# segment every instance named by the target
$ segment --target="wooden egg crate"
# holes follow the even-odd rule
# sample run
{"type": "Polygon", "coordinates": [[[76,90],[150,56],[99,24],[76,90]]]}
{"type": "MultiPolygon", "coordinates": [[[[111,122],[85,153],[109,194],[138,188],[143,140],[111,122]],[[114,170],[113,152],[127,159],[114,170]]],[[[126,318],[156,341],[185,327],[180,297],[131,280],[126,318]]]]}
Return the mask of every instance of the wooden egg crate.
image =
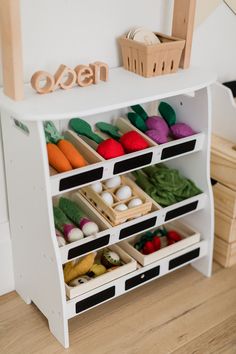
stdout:
{"type": "Polygon", "coordinates": [[[112,194],[115,203],[111,207],[107,205],[98,193],[97,193],[89,186],[81,188],[80,193],[101,213],[104,218],[108,220],[112,226],[115,226],[123,223],[129,220],[145,215],[151,211],[153,203],[151,198],[144,192],[129,178],[125,176],[121,176],[121,184],[118,188],[108,189],[103,181],[103,190],[108,192],[112,194]],[[122,185],[126,185],[130,187],[132,191],[132,196],[129,198],[124,200],[120,200],[116,197],[115,193],[122,185]],[[133,198],[139,198],[142,200],[143,204],[124,211],[117,211],[113,209],[120,204],[128,204],[133,198]]]}
{"type": "MultiPolygon", "coordinates": [[[[133,258],[117,245],[112,245],[108,247],[108,249],[117,253],[120,257],[122,265],[111,271],[107,272],[102,275],[92,278],[87,282],[74,287],[70,286],[65,283],[66,294],[68,299],[72,299],[83,294],[99,287],[114,280],[123,276],[136,270],[137,266],[137,262],[133,258]]],[[[98,258],[102,251],[99,251],[96,257],[96,259],[98,258]]]]}
{"type": "Polygon", "coordinates": [[[139,241],[144,234],[144,233],[137,235],[126,241],[121,242],[119,245],[122,248],[131,256],[135,259],[143,266],[145,266],[164,258],[172,254],[192,245],[200,241],[200,233],[191,227],[184,223],[175,221],[171,223],[165,224],[165,228],[167,231],[171,230],[175,230],[181,235],[182,239],[174,244],[164,247],[157,251],[151,254],[147,255],[143,254],[134,247],[135,243],[139,241]]]}

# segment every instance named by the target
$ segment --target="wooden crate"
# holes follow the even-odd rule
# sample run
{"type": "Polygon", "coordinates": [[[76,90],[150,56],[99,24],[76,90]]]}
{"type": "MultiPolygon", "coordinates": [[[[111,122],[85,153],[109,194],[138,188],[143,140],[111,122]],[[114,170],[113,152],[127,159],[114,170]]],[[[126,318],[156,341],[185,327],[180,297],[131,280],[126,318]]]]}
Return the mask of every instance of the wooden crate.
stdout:
{"type": "MultiPolygon", "coordinates": [[[[145,266],[149,264],[164,258],[189,246],[200,241],[200,233],[189,226],[180,222],[176,221],[171,223],[166,224],[165,227],[168,230],[174,230],[180,233],[182,240],[171,245],[165,247],[151,254],[147,255],[143,254],[134,247],[135,243],[138,242],[143,234],[134,237],[127,241],[124,241],[119,244],[121,248],[122,248],[132,257],[138,261],[141,265],[145,266]]],[[[150,230],[153,231],[155,230],[150,230]]]]}
{"type": "Polygon", "coordinates": [[[236,264],[236,242],[229,244],[223,240],[222,241],[219,237],[215,236],[214,247],[214,260],[220,264],[225,267],[230,267],[236,264]]]}
{"type": "Polygon", "coordinates": [[[133,72],[145,77],[152,77],[164,74],[172,73],[176,72],[179,66],[181,57],[185,44],[185,40],[174,37],[164,35],[160,33],[155,33],[162,43],[151,45],[147,45],[125,37],[125,36],[120,37],[119,41],[122,50],[123,64],[126,69],[133,72]]]}
{"type": "Polygon", "coordinates": [[[131,197],[126,200],[120,201],[118,199],[115,195],[116,190],[120,188],[121,186],[117,188],[109,189],[105,186],[104,181],[102,182],[103,186],[103,190],[108,192],[112,194],[115,203],[111,206],[107,205],[98,193],[97,193],[89,186],[84,187],[77,193],[81,193],[111,224],[113,226],[118,225],[126,221],[146,214],[151,211],[154,203],[150,197],[137,186],[135,182],[125,176],[121,176],[121,185],[127,185],[131,188],[133,193],[131,197]],[[142,200],[143,204],[133,208],[123,211],[118,211],[114,210],[115,206],[122,203],[128,204],[133,198],[139,198],[142,200]]]}
{"type": "Polygon", "coordinates": [[[220,238],[225,241],[229,243],[236,242],[236,219],[233,219],[223,213],[221,210],[215,209],[215,234],[220,238]]]}
{"type": "Polygon", "coordinates": [[[222,210],[224,214],[228,216],[232,219],[236,219],[236,192],[220,183],[216,183],[213,187],[214,199],[214,204],[216,209],[218,210],[222,210]]]}
{"type": "Polygon", "coordinates": [[[116,245],[112,245],[108,247],[111,251],[118,253],[123,263],[120,267],[109,272],[107,272],[100,276],[94,278],[85,283],[79,285],[75,287],[70,286],[65,283],[66,293],[67,297],[70,299],[74,298],[101,286],[124,275],[136,270],[137,266],[137,262],[132,258],[122,249],[116,245]]]}
{"type": "Polygon", "coordinates": [[[234,143],[227,140],[218,136],[212,135],[211,158],[211,177],[217,181],[227,186],[236,192],[236,142],[234,143]]]}

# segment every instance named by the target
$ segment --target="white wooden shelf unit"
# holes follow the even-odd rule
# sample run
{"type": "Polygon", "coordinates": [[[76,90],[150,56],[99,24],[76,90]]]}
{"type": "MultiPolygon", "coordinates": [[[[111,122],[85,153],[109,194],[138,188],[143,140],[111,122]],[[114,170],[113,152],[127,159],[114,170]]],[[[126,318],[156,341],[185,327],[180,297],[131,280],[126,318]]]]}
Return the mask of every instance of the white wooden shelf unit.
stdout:
{"type": "Polygon", "coordinates": [[[69,347],[68,320],[76,315],[185,265],[190,263],[198,270],[208,277],[211,273],[213,234],[213,204],[209,168],[211,121],[210,91],[209,87],[215,80],[215,75],[206,71],[192,68],[170,75],[148,79],[144,79],[121,68],[111,70],[110,82],[83,88],[74,88],[67,92],[60,91],[44,96],[37,95],[26,86],[27,95],[25,101],[15,102],[0,93],[2,127],[7,179],[8,195],[14,262],[16,290],[28,305],[32,300],[43,314],[47,317],[51,331],[64,347],[69,347]],[[204,193],[166,208],[154,210],[149,214],[115,227],[110,227],[96,235],[73,243],[59,249],[55,235],[52,205],[52,197],[78,188],[98,180],[104,179],[165,160],[167,165],[178,169],[181,173],[195,182],[204,193]],[[150,113],[156,107],[158,100],[164,100],[173,106],[180,120],[189,124],[198,134],[188,138],[171,142],[113,160],[99,162],[71,172],[50,176],[49,171],[43,125],[43,121],[52,119],[62,132],[68,127],[69,120],[74,117],[84,117],[93,125],[97,120],[110,121],[126,114],[130,105],[143,104],[150,113]],[[200,232],[202,238],[199,242],[163,259],[144,267],[71,300],[66,299],[62,264],[77,257],[102,247],[116,243],[144,231],[179,218],[200,232]],[[19,128],[19,122],[25,125],[27,132],[19,128]]]}

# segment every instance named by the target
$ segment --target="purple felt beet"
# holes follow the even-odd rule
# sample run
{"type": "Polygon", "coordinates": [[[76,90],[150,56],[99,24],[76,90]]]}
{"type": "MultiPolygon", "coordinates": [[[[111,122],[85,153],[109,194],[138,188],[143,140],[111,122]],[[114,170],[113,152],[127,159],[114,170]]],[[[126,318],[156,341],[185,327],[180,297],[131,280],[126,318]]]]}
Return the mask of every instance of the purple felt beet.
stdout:
{"type": "Polygon", "coordinates": [[[168,137],[162,133],[161,133],[156,130],[147,130],[145,133],[145,134],[158,144],[163,144],[168,142],[168,137]]]}
{"type": "Polygon", "coordinates": [[[188,125],[184,123],[178,123],[172,126],[171,127],[171,132],[174,138],[174,139],[178,139],[190,136],[195,134],[195,133],[192,128],[188,125]]]}
{"type": "Polygon", "coordinates": [[[168,136],[169,132],[169,128],[166,122],[162,117],[158,116],[151,116],[153,117],[149,117],[146,121],[146,123],[148,130],[158,130],[159,133],[164,136],[168,136]]]}

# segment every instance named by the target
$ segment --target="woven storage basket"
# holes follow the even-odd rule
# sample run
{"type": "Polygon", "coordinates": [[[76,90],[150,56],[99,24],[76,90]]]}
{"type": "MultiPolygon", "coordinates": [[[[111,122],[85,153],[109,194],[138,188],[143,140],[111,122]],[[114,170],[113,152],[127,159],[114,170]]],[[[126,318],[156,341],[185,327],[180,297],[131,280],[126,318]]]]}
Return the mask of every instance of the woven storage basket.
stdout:
{"type": "Polygon", "coordinates": [[[165,35],[155,32],[159,39],[160,39],[161,43],[153,45],[148,45],[138,42],[134,40],[128,39],[124,36],[119,38],[119,42],[122,50],[123,64],[126,69],[142,76],[147,77],[151,77],[158,76],[164,74],[172,73],[176,72],[179,66],[180,60],[185,44],[185,40],[165,35]]]}

